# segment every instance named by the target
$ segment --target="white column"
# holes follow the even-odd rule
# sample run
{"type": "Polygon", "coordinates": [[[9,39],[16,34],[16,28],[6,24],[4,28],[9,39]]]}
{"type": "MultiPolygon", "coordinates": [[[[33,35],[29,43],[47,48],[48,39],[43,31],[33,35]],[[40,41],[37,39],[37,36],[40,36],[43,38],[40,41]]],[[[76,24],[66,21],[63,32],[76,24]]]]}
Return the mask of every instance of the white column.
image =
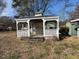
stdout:
{"type": "Polygon", "coordinates": [[[59,39],[59,18],[57,21],[57,36],[59,39]]]}
{"type": "Polygon", "coordinates": [[[43,19],[43,35],[45,38],[45,22],[47,21],[43,19]]]}
{"type": "Polygon", "coordinates": [[[18,34],[18,23],[20,22],[16,21],[16,25],[17,37],[19,37],[18,34]]]}
{"type": "Polygon", "coordinates": [[[28,25],[28,37],[30,37],[30,22],[29,24],[30,20],[27,21],[28,25]]]}

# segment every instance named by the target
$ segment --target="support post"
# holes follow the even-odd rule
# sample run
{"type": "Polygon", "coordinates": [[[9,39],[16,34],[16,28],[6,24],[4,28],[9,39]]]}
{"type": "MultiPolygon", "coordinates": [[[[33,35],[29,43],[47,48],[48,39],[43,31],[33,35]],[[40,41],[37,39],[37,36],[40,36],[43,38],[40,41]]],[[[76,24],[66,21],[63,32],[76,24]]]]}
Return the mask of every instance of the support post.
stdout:
{"type": "Polygon", "coordinates": [[[29,24],[30,20],[27,21],[28,25],[28,37],[30,37],[30,22],[29,24]]]}
{"type": "Polygon", "coordinates": [[[43,19],[43,35],[45,38],[45,22],[47,21],[43,19]]]}
{"type": "Polygon", "coordinates": [[[57,24],[57,36],[59,40],[59,19],[58,17],[57,24]]]}
{"type": "Polygon", "coordinates": [[[17,35],[17,39],[19,37],[18,34],[18,23],[20,22],[16,21],[16,27],[17,35]]]}

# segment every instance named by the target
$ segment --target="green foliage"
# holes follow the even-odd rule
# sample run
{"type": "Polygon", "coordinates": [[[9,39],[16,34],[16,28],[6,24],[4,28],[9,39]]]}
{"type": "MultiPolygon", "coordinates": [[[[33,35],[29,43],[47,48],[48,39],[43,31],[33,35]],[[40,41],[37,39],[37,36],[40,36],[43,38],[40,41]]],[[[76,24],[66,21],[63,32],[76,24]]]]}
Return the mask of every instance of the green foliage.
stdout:
{"type": "Polygon", "coordinates": [[[20,0],[13,0],[13,2],[12,6],[14,7],[18,6],[20,2],[18,1],[20,0]]]}
{"type": "Polygon", "coordinates": [[[7,27],[11,27],[13,29],[11,30],[16,30],[16,23],[14,19],[4,16],[2,17],[0,17],[0,31],[8,31],[10,29],[7,27]]]}
{"type": "Polygon", "coordinates": [[[15,21],[12,19],[8,17],[4,16],[5,17],[0,17],[0,25],[1,23],[7,26],[15,26],[15,21]]]}
{"type": "Polygon", "coordinates": [[[61,35],[65,35],[66,36],[70,34],[68,34],[69,32],[69,28],[67,27],[61,27],[59,31],[61,34],[61,35]]]}
{"type": "Polygon", "coordinates": [[[25,15],[24,11],[22,11],[18,14],[21,16],[25,16],[25,15]]]}
{"type": "Polygon", "coordinates": [[[29,2],[28,1],[30,0],[24,0],[24,3],[27,7],[27,5],[29,2]]]}

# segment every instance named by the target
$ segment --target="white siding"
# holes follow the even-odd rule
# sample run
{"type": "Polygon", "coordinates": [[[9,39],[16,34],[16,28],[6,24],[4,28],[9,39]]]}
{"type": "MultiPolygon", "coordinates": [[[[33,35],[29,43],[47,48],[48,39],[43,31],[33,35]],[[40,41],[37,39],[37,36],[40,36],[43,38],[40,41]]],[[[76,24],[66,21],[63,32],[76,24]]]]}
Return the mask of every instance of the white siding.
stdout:
{"type": "Polygon", "coordinates": [[[57,29],[46,29],[45,32],[45,36],[57,36],[57,29]]]}
{"type": "Polygon", "coordinates": [[[28,30],[18,30],[17,33],[17,37],[28,37],[28,30]]]}

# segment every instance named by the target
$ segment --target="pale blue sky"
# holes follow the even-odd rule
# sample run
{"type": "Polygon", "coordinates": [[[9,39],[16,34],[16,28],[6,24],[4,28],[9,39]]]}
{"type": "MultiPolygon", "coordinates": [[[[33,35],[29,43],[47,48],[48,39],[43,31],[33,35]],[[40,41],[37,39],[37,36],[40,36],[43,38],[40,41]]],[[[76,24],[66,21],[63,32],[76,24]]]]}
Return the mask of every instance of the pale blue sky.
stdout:
{"type": "MultiPolygon", "coordinates": [[[[59,2],[56,2],[56,0],[54,2],[54,4],[51,2],[48,9],[47,10],[46,14],[49,15],[55,14],[56,15],[61,16],[62,12],[63,5],[63,1],[59,2]],[[51,5],[51,6],[50,7],[50,5],[51,5]]],[[[2,16],[15,16],[17,13],[13,7],[12,9],[12,2],[14,1],[10,0],[5,0],[7,6],[6,7],[3,11],[1,15],[2,16]]],[[[70,3],[74,5],[77,5],[75,4],[79,3],[79,0],[70,0],[69,4],[70,3]]],[[[75,7],[76,6],[71,6],[73,7],[69,7],[66,11],[70,12],[74,11],[75,7]]],[[[68,18],[68,14],[66,14],[67,19],[68,18]]],[[[54,0],[50,0],[52,1],[54,0]]]]}
{"type": "Polygon", "coordinates": [[[16,14],[16,12],[14,8],[12,8],[12,2],[14,1],[10,0],[5,0],[6,4],[6,9],[5,7],[1,15],[2,16],[15,16],[16,14]]]}

